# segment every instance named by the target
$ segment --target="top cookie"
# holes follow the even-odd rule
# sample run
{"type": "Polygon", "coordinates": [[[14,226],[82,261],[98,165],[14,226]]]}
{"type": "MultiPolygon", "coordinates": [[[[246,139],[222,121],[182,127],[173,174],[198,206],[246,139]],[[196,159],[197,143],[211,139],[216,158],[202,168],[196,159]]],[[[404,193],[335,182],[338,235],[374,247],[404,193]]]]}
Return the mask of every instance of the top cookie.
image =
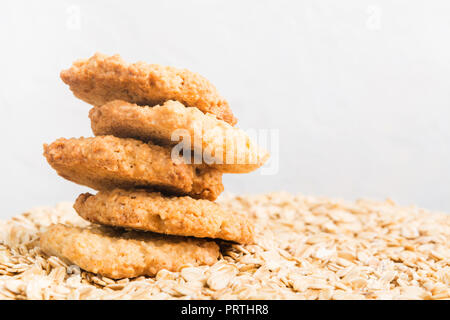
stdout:
{"type": "Polygon", "coordinates": [[[222,98],[215,87],[205,78],[198,74],[185,69],[179,69],[172,67],[140,62],[129,64],[118,55],[109,56],[97,53],[89,59],[82,59],[74,62],[71,68],[61,72],[61,79],[69,85],[75,96],[95,106],[102,105],[110,101],[118,99],[142,105],[154,105],[162,103],[168,100],[177,100],[187,106],[196,107],[203,112],[214,114],[217,118],[225,121],[233,125],[237,122],[226,100],[222,98]]]}

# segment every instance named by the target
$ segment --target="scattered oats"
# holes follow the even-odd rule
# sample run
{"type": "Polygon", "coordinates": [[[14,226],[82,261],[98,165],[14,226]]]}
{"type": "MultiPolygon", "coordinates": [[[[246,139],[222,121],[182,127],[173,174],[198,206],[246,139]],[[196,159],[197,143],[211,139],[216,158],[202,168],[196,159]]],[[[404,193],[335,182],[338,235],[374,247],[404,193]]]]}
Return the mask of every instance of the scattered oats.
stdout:
{"type": "Polygon", "coordinates": [[[181,270],[181,275],[186,282],[192,282],[197,283],[195,282],[200,282],[203,284],[206,280],[205,271],[204,273],[205,269],[204,267],[186,267],[181,270]]]}
{"type": "Polygon", "coordinates": [[[169,270],[161,269],[156,275],[156,280],[174,280],[177,278],[177,274],[173,272],[167,271],[169,270]]]}
{"type": "Polygon", "coordinates": [[[319,247],[315,252],[313,256],[314,257],[321,260],[328,260],[332,255],[336,251],[333,249],[327,249],[323,247],[319,247]]]}
{"type": "Polygon", "coordinates": [[[6,221],[0,221],[0,299],[366,299],[450,299],[450,215],[430,212],[416,207],[401,207],[389,200],[382,202],[363,200],[352,202],[284,193],[274,193],[255,196],[233,196],[225,193],[218,202],[227,209],[247,212],[256,225],[256,244],[246,246],[221,242],[221,259],[212,266],[194,267],[186,265],[178,272],[161,271],[154,277],[114,280],[84,271],[55,257],[49,257],[42,253],[38,245],[39,234],[53,223],[65,223],[71,225],[88,225],[74,211],[70,203],[60,204],[53,208],[40,207],[6,221]]]}
{"type": "Polygon", "coordinates": [[[384,273],[379,280],[379,281],[384,283],[386,284],[390,284],[395,278],[397,274],[397,272],[395,271],[386,271],[388,272],[384,272],[384,273]]]}
{"type": "Polygon", "coordinates": [[[212,266],[208,272],[209,276],[206,282],[209,288],[216,291],[221,290],[227,287],[230,282],[234,277],[238,271],[236,267],[231,265],[225,264],[220,261],[212,266]]]}

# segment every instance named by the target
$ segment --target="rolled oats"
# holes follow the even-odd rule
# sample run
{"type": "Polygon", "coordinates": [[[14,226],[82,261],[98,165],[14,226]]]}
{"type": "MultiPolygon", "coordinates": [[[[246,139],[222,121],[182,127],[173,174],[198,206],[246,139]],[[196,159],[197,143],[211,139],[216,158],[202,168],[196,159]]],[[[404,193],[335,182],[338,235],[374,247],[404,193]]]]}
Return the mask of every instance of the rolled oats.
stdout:
{"type": "Polygon", "coordinates": [[[44,256],[38,245],[39,234],[53,223],[63,223],[71,225],[87,225],[72,209],[72,203],[60,204],[53,208],[37,208],[6,221],[0,221],[0,299],[366,299],[450,299],[450,215],[442,213],[433,213],[414,207],[400,207],[390,200],[383,202],[360,200],[353,202],[284,193],[274,193],[265,195],[247,196],[223,195],[219,202],[224,208],[246,212],[256,227],[256,245],[240,245],[220,241],[221,259],[211,267],[193,267],[188,265],[177,272],[162,270],[154,277],[114,280],[84,271],[57,258],[44,256]]]}

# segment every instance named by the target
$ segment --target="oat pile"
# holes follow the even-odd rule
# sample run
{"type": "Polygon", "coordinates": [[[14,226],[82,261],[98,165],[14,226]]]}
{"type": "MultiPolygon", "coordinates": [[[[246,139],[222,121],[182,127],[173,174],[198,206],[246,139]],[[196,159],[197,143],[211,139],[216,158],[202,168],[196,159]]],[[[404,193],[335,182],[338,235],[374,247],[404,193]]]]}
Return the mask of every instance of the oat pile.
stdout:
{"type": "Polygon", "coordinates": [[[222,243],[220,260],[212,266],[196,267],[184,266],[179,273],[162,270],[154,277],[142,277],[117,281],[80,270],[77,266],[68,266],[57,258],[45,256],[38,246],[39,233],[51,224],[60,222],[70,225],[87,225],[74,211],[70,203],[60,204],[53,208],[37,208],[7,221],[0,221],[0,299],[7,299],[450,299],[450,215],[432,212],[414,207],[399,207],[391,201],[381,202],[362,200],[351,202],[283,193],[253,196],[238,196],[224,195],[217,201],[226,208],[246,211],[256,225],[256,245],[242,245],[222,243]]]}

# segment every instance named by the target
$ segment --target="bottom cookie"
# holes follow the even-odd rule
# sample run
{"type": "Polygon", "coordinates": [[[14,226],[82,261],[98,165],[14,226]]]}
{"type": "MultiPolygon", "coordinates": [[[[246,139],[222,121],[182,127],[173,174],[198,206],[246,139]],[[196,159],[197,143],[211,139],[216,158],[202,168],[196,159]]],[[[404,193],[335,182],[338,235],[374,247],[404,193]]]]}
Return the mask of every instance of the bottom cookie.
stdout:
{"type": "Polygon", "coordinates": [[[213,265],[219,257],[219,247],[214,241],[174,236],[161,236],[150,232],[128,231],[99,226],[93,226],[86,228],[72,227],[59,224],[52,226],[40,236],[40,247],[46,254],[56,256],[69,263],[77,265],[84,270],[100,274],[115,279],[143,276],[154,276],[159,270],[164,269],[171,271],[179,271],[182,266],[189,264],[193,266],[206,265],[213,265]]]}

